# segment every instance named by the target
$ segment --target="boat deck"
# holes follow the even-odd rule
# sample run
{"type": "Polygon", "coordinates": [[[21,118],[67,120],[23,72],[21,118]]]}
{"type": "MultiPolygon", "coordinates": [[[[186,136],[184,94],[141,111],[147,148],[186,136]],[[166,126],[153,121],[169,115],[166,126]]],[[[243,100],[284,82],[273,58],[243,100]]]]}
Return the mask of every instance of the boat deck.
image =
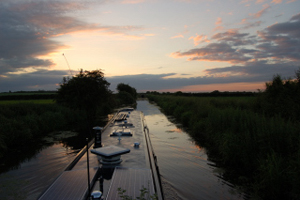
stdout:
{"type": "MultiPolygon", "coordinates": [[[[105,128],[102,133],[102,147],[112,146],[129,149],[131,151],[121,156],[122,162],[116,165],[111,165],[101,164],[101,157],[91,152],[93,145],[89,148],[89,165],[91,169],[90,172],[92,191],[99,190],[103,193],[103,199],[118,199],[116,195],[118,195],[118,187],[126,191],[124,194],[134,198],[138,197],[141,189],[146,188],[148,192],[152,195],[156,193],[159,199],[163,199],[162,190],[161,192],[159,173],[149,137],[148,129],[145,124],[143,113],[135,110],[131,111],[126,110],[119,112],[105,128]],[[121,129],[130,129],[132,136],[111,136],[112,133],[121,129]],[[134,145],[139,142],[138,146],[134,145]],[[98,169],[96,171],[92,169],[98,169]]],[[[48,199],[87,199],[87,193],[88,187],[87,180],[87,154],[85,153],[70,171],[64,171],[61,175],[48,189],[40,198],[41,200],[48,199]],[[77,190],[76,197],[68,198],[67,193],[73,193],[77,190]],[[59,187],[61,190],[55,189],[59,187]]]]}
{"type": "MultiPolygon", "coordinates": [[[[86,199],[88,194],[88,188],[87,171],[86,169],[82,169],[80,170],[64,171],[47,190],[39,199],[42,200],[52,200],[56,199],[58,200],[63,199],[67,200],[82,199],[86,199]]],[[[96,176],[98,169],[99,168],[90,168],[90,180],[94,181],[96,180],[92,180],[98,176],[96,176]]]]}
{"type": "Polygon", "coordinates": [[[119,188],[126,190],[125,194],[130,196],[134,199],[135,199],[141,195],[141,191],[143,188],[147,188],[147,193],[148,191],[151,196],[155,194],[153,183],[151,170],[149,169],[126,168],[125,168],[116,167],[112,179],[111,186],[109,189],[108,195],[106,199],[107,200],[122,200],[117,192],[119,188]]]}

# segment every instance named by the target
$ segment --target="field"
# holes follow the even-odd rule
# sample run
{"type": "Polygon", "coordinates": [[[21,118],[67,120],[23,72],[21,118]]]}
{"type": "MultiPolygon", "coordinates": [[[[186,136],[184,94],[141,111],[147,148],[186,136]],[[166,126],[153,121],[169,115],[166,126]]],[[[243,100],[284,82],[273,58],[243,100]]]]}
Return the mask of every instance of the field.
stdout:
{"type": "Polygon", "coordinates": [[[5,92],[1,93],[0,92],[0,96],[14,96],[29,95],[42,95],[40,94],[47,95],[52,95],[56,93],[54,92],[18,92],[6,93],[8,92],[4,93],[5,92]]]}
{"type": "Polygon", "coordinates": [[[0,101],[0,105],[18,104],[22,103],[29,104],[53,104],[56,102],[52,99],[40,99],[36,100],[4,100],[0,101]]]}
{"type": "MultiPolygon", "coordinates": [[[[54,99],[56,94],[56,92],[35,91],[32,91],[28,92],[18,92],[0,93],[0,102],[5,101],[16,100],[14,101],[25,100],[31,100],[48,99],[54,99]]],[[[8,102],[7,102],[5,103],[10,103],[8,102]]]]}
{"type": "Polygon", "coordinates": [[[300,186],[300,130],[299,121],[286,118],[279,111],[277,114],[269,113],[261,106],[266,104],[261,97],[186,97],[170,95],[149,95],[148,98],[158,104],[167,115],[173,115],[188,131],[195,140],[202,146],[207,148],[209,157],[226,170],[222,176],[232,180],[232,182],[245,188],[251,195],[257,199],[300,199],[300,194],[299,190],[300,186]]]}

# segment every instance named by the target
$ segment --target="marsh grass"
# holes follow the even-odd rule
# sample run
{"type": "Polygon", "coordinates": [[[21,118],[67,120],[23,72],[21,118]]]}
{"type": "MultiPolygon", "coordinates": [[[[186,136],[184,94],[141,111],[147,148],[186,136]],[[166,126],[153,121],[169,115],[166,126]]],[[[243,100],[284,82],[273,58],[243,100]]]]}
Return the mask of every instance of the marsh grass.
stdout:
{"type": "Polygon", "coordinates": [[[300,127],[299,122],[282,117],[280,114],[270,114],[260,107],[261,103],[257,99],[257,97],[181,97],[168,95],[151,95],[149,99],[155,101],[163,110],[167,115],[172,115],[187,128],[192,137],[199,143],[207,148],[209,156],[219,165],[226,168],[226,172],[222,174],[225,177],[230,178],[232,182],[245,187],[255,197],[259,199],[297,199],[300,195],[299,187],[300,183],[300,127]]]}
{"type": "Polygon", "coordinates": [[[86,117],[85,113],[79,110],[72,110],[68,108],[51,103],[21,103],[0,105],[0,159],[8,150],[13,151],[20,151],[27,148],[25,147],[32,144],[48,134],[54,131],[71,130],[80,130],[80,125],[85,121],[86,117]]]}

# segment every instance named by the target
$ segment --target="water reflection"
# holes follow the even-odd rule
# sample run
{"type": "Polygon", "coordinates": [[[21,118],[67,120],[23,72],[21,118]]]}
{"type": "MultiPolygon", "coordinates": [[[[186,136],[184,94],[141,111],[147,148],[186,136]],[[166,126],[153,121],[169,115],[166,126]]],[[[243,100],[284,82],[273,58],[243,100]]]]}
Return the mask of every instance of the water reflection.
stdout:
{"type": "Polygon", "coordinates": [[[198,144],[175,122],[173,118],[170,118],[161,113],[158,107],[146,101],[139,101],[136,109],[143,111],[150,131],[151,142],[158,160],[159,167],[163,182],[163,188],[166,195],[166,199],[195,199],[199,200],[204,199],[243,199],[244,194],[239,191],[230,183],[223,179],[222,175],[223,171],[215,166],[215,163],[209,160],[205,148],[203,148],[198,144]]]}
{"type": "Polygon", "coordinates": [[[36,141],[34,144],[28,144],[27,149],[17,152],[12,152],[6,155],[1,161],[0,190],[0,199],[35,199],[45,190],[73,159],[77,153],[85,144],[86,134],[80,134],[68,131],[69,132],[58,132],[50,134],[46,137],[36,141]]]}
{"type": "Polygon", "coordinates": [[[30,162],[31,159],[36,159],[37,155],[45,149],[50,147],[56,144],[62,144],[61,147],[66,149],[66,154],[70,154],[75,153],[81,149],[85,145],[85,141],[86,135],[84,134],[79,134],[75,132],[67,131],[62,131],[56,132],[50,134],[43,138],[38,139],[31,144],[27,144],[26,149],[20,149],[19,151],[9,152],[2,158],[0,159],[1,163],[0,168],[0,174],[4,173],[10,170],[15,170],[20,168],[22,163],[30,162]]]}

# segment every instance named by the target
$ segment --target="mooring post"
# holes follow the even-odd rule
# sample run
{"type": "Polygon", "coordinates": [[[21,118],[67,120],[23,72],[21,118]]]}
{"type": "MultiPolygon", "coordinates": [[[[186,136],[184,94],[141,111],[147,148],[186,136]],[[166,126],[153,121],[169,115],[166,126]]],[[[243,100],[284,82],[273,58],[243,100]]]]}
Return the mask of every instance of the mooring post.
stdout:
{"type": "Polygon", "coordinates": [[[102,129],[104,128],[97,126],[92,128],[94,129],[92,130],[95,130],[95,139],[94,148],[102,147],[102,138],[101,140],[102,129]]]}

